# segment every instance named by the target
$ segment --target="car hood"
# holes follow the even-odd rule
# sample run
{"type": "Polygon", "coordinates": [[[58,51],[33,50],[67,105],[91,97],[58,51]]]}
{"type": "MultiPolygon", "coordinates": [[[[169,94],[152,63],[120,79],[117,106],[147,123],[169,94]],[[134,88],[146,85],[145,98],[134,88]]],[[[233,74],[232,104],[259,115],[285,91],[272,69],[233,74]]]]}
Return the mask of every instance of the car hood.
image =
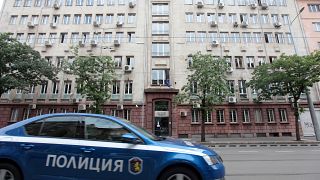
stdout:
{"type": "Polygon", "coordinates": [[[199,152],[201,152],[210,156],[214,156],[218,154],[217,153],[211,149],[206,146],[196,143],[185,140],[177,139],[169,137],[167,137],[160,141],[156,141],[156,143],[158,146],[172,148],[176,148],[188,150],[199,152]]]}

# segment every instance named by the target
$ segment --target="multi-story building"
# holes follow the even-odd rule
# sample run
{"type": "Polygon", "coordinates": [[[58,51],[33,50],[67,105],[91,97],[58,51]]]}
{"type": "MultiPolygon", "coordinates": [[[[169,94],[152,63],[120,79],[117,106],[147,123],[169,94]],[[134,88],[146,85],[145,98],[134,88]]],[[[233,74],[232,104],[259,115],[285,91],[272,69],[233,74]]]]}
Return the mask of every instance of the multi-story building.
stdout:
{"type": "MultiPolygon", "coordinates": [[[[291,21],[299,13],[295,1],[287,0],[146,0],[19,0],[5,0],[4,7],[0,21],[1,25],[0,32],[9,32],[20,41],[28,44],[41,53],[43,57],[56,66],[60,66],[62,59],[72,59],[71,46],[76,45],[80,46],[80,54],[107,55],[113,57],[118,66],[116,71],[118,80],[114,82],[111,99],[104,105],[104,113],[126,118],[139,125],[153,132],[178,137],[194,137],[200,134],[200,112],[194,105],[177,105],[173,103],[173,98],[186,83],[188,67],[192,60],[192,54],[198,52],[209,53],[217,57],[225,57],[229,63],[228,82],[232,95],[221,105],[213,107],[209,117],[206,121],[206,134],[213,137],[226,136],[290,136],[295,134],[294,117],[288,97],[278,97],[262,103],[255,103],[256,92],[246,87],[254,68],[264,63],[271,63],[283,53],[303,55],[307,53],[305,42],[302,38],[303,32],[299,21],[291,21]]],[[[76,92],[74,76],[59,73],[59,81],[46,83],[37,87],[31,87],[29,93],[22,93],[18,90],[13,90],[1,96],[0,113],[1,126],[32,116],[46,113],[67,112],[76,112],[89,106],[90,102],[76,92]]],[[[312,93],[312,98],[318,98],[316,94],[312,93]]]]}

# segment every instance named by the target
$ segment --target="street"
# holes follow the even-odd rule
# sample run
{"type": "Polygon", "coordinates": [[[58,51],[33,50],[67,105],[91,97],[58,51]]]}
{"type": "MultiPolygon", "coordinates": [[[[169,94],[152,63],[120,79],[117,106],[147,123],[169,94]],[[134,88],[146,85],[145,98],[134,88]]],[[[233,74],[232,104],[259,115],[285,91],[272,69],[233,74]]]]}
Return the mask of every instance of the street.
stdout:
{"type": "Polygon", "coordinates": [[[244,147],[218,147],[214,148],[223,158],[226,169],[226,179],[229,180],[302,180],[320,180],[320,147],[244,147]]]}

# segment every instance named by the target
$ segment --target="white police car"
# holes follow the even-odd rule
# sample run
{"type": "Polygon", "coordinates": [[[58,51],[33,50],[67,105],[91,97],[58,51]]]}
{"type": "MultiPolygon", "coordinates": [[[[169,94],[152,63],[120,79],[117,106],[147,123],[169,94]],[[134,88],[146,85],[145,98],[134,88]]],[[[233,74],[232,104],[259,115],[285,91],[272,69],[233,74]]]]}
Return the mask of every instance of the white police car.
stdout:
{"type": "Polygon", "coordinates": [[[220,157],[213,151],[206,147],[170,138],[161,138],[153,135],[127,121],[110,116],[91,114],[80,114],[72,113],[70,114],[53,114],[40,116],[25,120],[0,129],[0,180],[71,180],[75,179],[80,180],[130,180],[134,179],[139,180],[205,180],[224,179],[225,171],[220,157]]]}

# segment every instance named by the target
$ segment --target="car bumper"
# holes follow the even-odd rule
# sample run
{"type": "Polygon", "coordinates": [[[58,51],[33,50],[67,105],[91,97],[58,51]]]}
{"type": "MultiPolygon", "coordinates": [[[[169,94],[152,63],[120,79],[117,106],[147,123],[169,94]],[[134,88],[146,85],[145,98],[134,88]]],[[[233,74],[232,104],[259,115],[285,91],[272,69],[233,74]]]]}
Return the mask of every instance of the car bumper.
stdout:
{"type": "Polygon", "coordinates": [[[225,178],[225,168],[223,164],[221,163],[214,165],[208,167],[208,171],[207,169],[206,174],[202,174],[204,175],[203,179],[206,180],[224,180],[225,178]]]}

